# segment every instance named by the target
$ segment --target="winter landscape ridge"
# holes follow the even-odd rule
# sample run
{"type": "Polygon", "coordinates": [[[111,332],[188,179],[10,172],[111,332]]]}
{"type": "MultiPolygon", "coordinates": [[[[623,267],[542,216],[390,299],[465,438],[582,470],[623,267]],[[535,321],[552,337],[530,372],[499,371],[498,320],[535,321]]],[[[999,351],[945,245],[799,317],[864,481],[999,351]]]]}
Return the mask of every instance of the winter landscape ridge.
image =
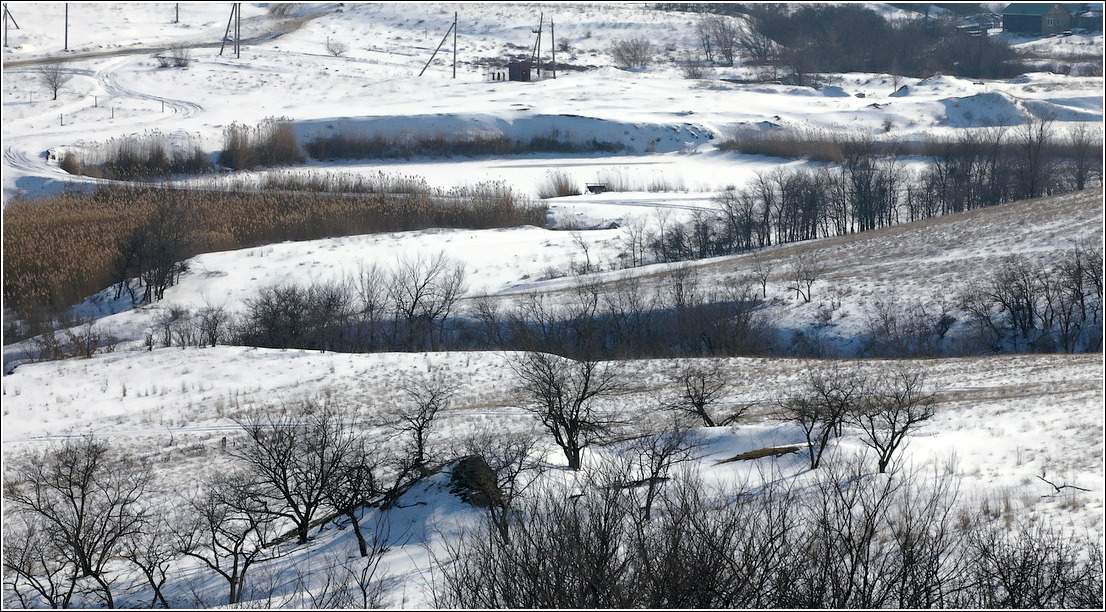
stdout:
{"type": "MultiPolygon", "coordinates": [[[[709,372],[727,382],[713,407],[742,417],[715,428],[685,417],[679,433],[688,453],[657,481],[663,496],[692,475],[723,491],[785,488],[799,497],[822,486],[827,472],[876,487],[888,482],[956,482],[949,516],[1006,530],[1043,525],[1101,550],[1104,528],[1104,386],[1100,312],[1080,351],[1047,351],[1026,343],[981,352],[974,321],[960,308],[964,295],[1020,261],[1048,270],[1073,252],[1103,244],[1102,169],[1087,188],[817,239],[780,243],[742,253],[625,266],[632,230],[647,232],[716,214],[721,195],[745,189],[774,172],[815,172],[834,163],[728,151],[722,144],[752,130],[885,136],[916,144],[975,131],[1017,130],[1046,121],[1060,133],[1080,125],[1103,132],[1102,73],[1071,68],[1103,52],[1102,33],[1043,38],[994,33],[1038,61],[1038,69],[1004,79],[849,72],[820,74],[814,86],[768,78],[751,62],[713,63],[693,79],[686,76],[700,15],[641,3],[349,3],[241,4],[241,57],[224,40],[231,3],[69,3],[67,40],[63,3],[13,3],[8,7],[17,23],[3,52],[3,203],[7,222],[9,205],[110,184],[111,180],[63,171],[66,154],[94,157],[129,138],[159,137],[218,157],[229,126],[285,118],[301,144],[333,134],[472,135],[616,145],[616,150],[307,161],[301,166],[174,178],[173,185],[195,191],[241,189],[274,176],[409,177],[441,191],[494,183],[545,207],[546,224],[478,229],[439,227],[275,242],[196,254],[159,300],[138,304],[113,286],[89,294],[67,312],[75,335],[93,330],[108,347],[86,357],[42,360],[42,336],[10,341],[18,318],[5,303],[3,409],[5,607],[49,607],[11,568],[27,540],[22,504],[12,504],[29,459],[94,439],[124,459],[117,470],[151,477],[135,507],[167,533],[180,532],[205,487],[231,472],[247,449],[250,419],[297,418],[302,405],[334,408],[347,428],[380,450],[404,448],[420,390],[449,391],[427,428],[425,474],[391,498],[365,500],[354,512],[378,549],[361,557],[349,517],[323,503],[305,543],[296,543],[290,519],[272,523],[283,537],[263,548],[234,604],[244,607],[470,607],[444,594],[461,545],[495,513],[461,500],[451,479],[458,458],[526,441],[518,512],[545,498],[601,495],[613,470],[642,470],[640,442],[670,435],[681,372],[709,372]],[[193,346],[175,336],[173,312],[245,312],[266,288],[336,284],[375,268],[385,277],[441,255],[464,273],[453,314],[476,327],[480,312],[507,313],[518,303],[570,309],[588,296],[669,296],[679,289],[751,291],[767,349],[760,355],[603,358],[596,366],[620,387],[593,404],[615,424],[583,452],[583,468],[573,471],[537,416],[519,379],[529,352],[516,348],[349,352],[235,345],[193,346]],[[819,377],[919,372],[934,413],[911,429],[884,480],[859,424],[845,425],[814,470],[803,429],[784,410],[819,377]],[[872,355],[880,316],[949,315],[939,354],[872,355]],[[528,83],[492,80],[507,58],[530,55],[539,23],[555,26],[558,69],[528,83]],[[651,65],[624,69],[611,45],[638,36],[655,41],[651,65]],[[68,76],[52,101],[40,68],[57,61],[68,76]],[[808,286],[793,276],[798,261],[820,262],[808,286]],[[187,50],[187,66],[167,68],[159,57],[187,50]],[[451,27],[456,12],[458,65],[453,78],[451,27]],[[558,180],[574,187],[569,195],[547,191],[558,180]]],[[[227,580],[197,556],[174,555],[165,564],[161,605],[198,608],[227,605],[227,580]]],[[[120,547],[102,571],[118,607],[160,605],[153,588],[120,547]]],[[[89,575],[78,577],[72,607],[104,607],[103,586],[89,575]]],[[[889,22],[922,18],[890,4],[863,4],[889,22]]],[[[904,171],[923,172],[927,157],[913,154],[898,162],[904,171]]],[[[621,493],[637,504],[643,485],[621,493]]]]}

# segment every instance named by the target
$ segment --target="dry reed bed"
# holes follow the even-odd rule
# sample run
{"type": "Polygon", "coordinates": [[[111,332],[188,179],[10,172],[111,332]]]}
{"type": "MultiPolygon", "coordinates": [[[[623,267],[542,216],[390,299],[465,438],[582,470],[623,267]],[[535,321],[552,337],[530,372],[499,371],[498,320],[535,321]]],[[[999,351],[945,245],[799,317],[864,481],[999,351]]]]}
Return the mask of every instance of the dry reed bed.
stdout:
{"type": "Polygon", "coordinates": [[[176,209],[187,211],[185,257],[218,250],[229,250],[288,240],[309,240],[340,236],[441,227],[478,229],[546,224],[545,208],[519,196],[502,184],[486,184],[447,191],[426,189],[418,192],[341,194],[263,190],[228,192],[185,190],[163,186],[105,187],[93,193],[71,192],[48,198],[11,201],[4,211],[3,231],[4,300],[25,318],[44,309],[61,310],[111,285],[122,242],[138,228],[149,225],[159,207],[171,203],[176,209]]]}

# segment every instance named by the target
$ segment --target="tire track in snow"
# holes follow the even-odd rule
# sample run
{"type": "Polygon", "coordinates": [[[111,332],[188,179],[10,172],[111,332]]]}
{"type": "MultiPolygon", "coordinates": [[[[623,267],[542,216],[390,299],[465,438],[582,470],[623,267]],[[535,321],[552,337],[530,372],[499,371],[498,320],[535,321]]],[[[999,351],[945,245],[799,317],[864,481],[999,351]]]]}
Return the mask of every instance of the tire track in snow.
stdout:
{"type": "MultiPolygon", "coordinates": [[[[110,98],[134,100],[164,104],[171,113],[160,114],[153,119],[141,119],[120,124],[135,128],[195,116],[204,110],[203,106],[193,102],[161,96],[132,89],[121,84],[118,78],[118,71],[124,66],[137,61],[132,58],[120,58],[110,62],[104,67],[96,70],[62,67],[60,71],[69,76],[79,76],[93,79],[110,98]]],[[[5,167],[20,171],[30,177],[48,179],[59,179],[59,172],[50,165],[46,157],[33,143],[47,143],[47,149],[68,144],[68,140],[60,137],[72,134],[75,128],[55,130],[28,135],[13,137],[4,149],[3,155],[5,167]]],[[[93,184],[104,184],[112,181],[62,173],[62,177],[69,181],[93,184]]],[[[34,69],[22,68],[11,71],[18,73],[32,73],[34,69]]]]}

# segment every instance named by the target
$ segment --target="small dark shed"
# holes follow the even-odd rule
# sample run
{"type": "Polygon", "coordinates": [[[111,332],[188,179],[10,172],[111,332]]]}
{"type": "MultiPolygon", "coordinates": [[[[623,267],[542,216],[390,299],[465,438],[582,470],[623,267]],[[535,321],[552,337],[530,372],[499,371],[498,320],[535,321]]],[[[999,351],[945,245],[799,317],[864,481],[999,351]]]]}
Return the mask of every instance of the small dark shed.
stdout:
{"type": "Polygon", "coordinates": [[[508,65],[508,77],[510,81],[531,81],[531,62],[527,61],[511,61],[508,65]]]}
{"type": "Polygon", "coordinates": [[[1102,32],[1103,28],[1103,10],[1101,4],[1096,7],[1088,6],[1083,6],[1073,11],[1073,28],[1079,28],[1089,32],[1094,31],[1102,32]]]}
{"type": "Polygon", "coordinates": [[[1007,6],[1002,12],[1003,20],[1003,31],[1013,33],[1047,35],[1060,33],[1071,28],[1072,14],[1062,3],[1019,3],[1015,2],[1007,6]]]}

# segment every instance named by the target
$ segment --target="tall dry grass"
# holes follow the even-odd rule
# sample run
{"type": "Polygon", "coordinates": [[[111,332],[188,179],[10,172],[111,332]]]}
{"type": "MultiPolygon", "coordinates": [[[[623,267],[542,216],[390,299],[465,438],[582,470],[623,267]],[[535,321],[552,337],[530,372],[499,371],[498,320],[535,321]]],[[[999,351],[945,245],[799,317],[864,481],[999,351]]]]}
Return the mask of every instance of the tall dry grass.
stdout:
{"type": "Polygon", "coordinates": [[[213,171],[211,161],[201,147],[193,142],[190,136],[169,136],[156,131],[143,134],[124,136],[78,150],[67,151],[60,161],[61,168],[71,174],[118,180],[132,180],[165,179],[175,174],[201,174],[213,171]]]}
{"type": "Polygon", "coordinates": [[[252,127],[237,123],[233,123],[225,128],[223,149],[219,156],[218,163],[222,166],[236,170],[253,170],[259,167],[270,167],[303,164],[306,158],[297,141],[291,120],[284,118],[270,118],[252,127]]]}
{"type": "Polygon", "coordinates": [[[488,183],[449,190],[433,189],[407,179],[390,179],[382,176],[375,192],[366,180],[363,193],[339,193],[244,187],[235,191],[187,190],[166,186],[108,186],[91,193],[67,193],[42,199],[12,200],[5,209],[3,223],[3,293],[5,301],[21,316],[37,316],[42,309],[57,312],[111,285],[122,241],[136,228],[148,223],[158,203],[171,198],[193,214],[194,226],[188,229],[186,257],[205,252],[236,249],[276,242],[439,227],[476,229],[546,224],[545,207],[517,194],[501,183],[488,183]],[[388,184],[401,186],[402,190],[386,191],[388,184]]]}

